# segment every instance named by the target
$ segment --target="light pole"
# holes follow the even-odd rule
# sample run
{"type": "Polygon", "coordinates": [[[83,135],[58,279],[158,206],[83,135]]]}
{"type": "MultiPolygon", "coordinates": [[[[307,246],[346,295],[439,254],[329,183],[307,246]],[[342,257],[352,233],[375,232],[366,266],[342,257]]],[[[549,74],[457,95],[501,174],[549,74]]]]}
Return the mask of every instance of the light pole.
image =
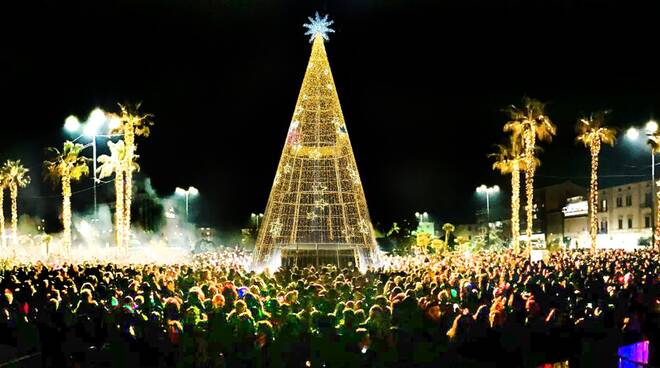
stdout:
{"type": "Polygon", "coordinates": [[[257,232],[259,229],[259,223],[261,218],[263,218],[264,214],[262,213],[257,214],[253,213],[251,213],[251,219],[256,222],[256,226],[257,232]]]}
{"type": "MultiPolygon", "coordinates": [[[[656,216],[656,207],[657,203],[655,173],[655,154],[652,147],[650,151],[651,155],[651,184],[652,192],[651,215],[652,219],[651,240],[651,245],[654,249],[656,246],[656,229],[657,225],[656,216]]],[[[653,120],[649,120],[646,124],[642,132],[646,138],[649,138],[657,133],[658,129],[658,123],[653,120]]],[[[640,130],[634,127],[630,127],[626,132],[626,138],[632,141],[636,141],[640,136],[640,130]]]]}
{"type": "Polygon", "coordinates": [[[489,244],[490,226],[490,209],[489,198],[491,194],[499,193],[500,189],[498,185],[490,187],[486,187],[488,186],[482,184],[482,185],[476,188],[476,192],[480,194],[485,194],[486,201],[487,217],[487,231],[486,246],[490,245],[489,244]]]}
{"type": "Polygon", "coordinates": [[[421,212],[416,212],[415,215],[416,219],[417,217],[418,222],[427,222],[429,217],[428,212],[419,213],[421,212]]]}
{"type": "Polygon", "coordinates": [[[178,187],[174,190],[177,195],[184,196],[185,200],[186,221],[189,221],[189,197],[192,196],[197,196],[200,192],[194,187],[191,186],[186,190],[182,188],[178,187]]]}
{"type": "Polygon", "coordinates": [[[97,176],[97,137],[111,137],[120,135],[98,134],[106,123],[109,129],[113,129],[118,126],[119,122],[116,118],[112,118],[102,110],[96,107],[90,114],[87,120],[82,124],[76,116],[71,115],[65,119],[64,129],[68,132],[79,134],[73,141],[74,143],[83,137],[91,138],[91,142],[83,146],[83,148],[92,147],[93,155],[93,198],[94,218],[96,218],[98,209],[97,202],[97,184],[101,181],[97,176]]]}

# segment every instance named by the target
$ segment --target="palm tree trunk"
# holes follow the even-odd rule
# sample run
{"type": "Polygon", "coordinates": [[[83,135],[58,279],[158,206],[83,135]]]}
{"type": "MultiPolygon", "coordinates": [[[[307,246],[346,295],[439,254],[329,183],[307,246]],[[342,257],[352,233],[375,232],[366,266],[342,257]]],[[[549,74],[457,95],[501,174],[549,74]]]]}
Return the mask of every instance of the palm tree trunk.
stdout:
{"type": "Polygon", "coordinates": [[[651,245],[653,249],[653,247],[658,250],[660,250],[660,192],[656,192],[656,199],[657,203],[656,208],[656,223],[655,227],[656,228],[651,231],[655,231],[655,244],[651,245]]]}
{"type": "Polygon", "coordinates": [[[124,187],[123,172],[119,171],[115,173],[115,190],[116,194],[115,211],[115,228],[116,244],[118,249],[122,249],[123,243],[123,229],[125,225],[123,221],[124,203],[124,187]]]}
{"type": "Polygon", "coordinates": [[[129,245],[130,241],[131,212],[132,196],[132,175],[134,151],[135,150],[134,143],[134,129],[132,124],[127,124],[124,134],[126,149],[124,160],[125,188],[124,195],[123,220],[124,224],[123,233],[124,238],[123,243],[124,248],[127,249],[129,245]]]}
{"type": "Polygon", "coordinates": [[[520,223],[520,167],[519,158],[515,158],[511,175],[512,194],[511,197],[511,223],[512,245],[515,253],[519,252],[520,223]]]}
{"type": "Polygon", "coordinates": [[[528,254],[531,250],[533,223],[533,198],[534,176],[535,169],[534,164],[535,133],[534,125],[532,125],[525,133],[525,159],[526,163],[525,172],[526,196],[526,230],[527,242],[526,246],[528,254]]]}
{"type": "Polygon", "coordinates": [[[598,157],[601,145],[599,140],[596,139],[591,142],[590,150],[591,156],[591,168],[590,191],[589,212],[590,210],[590,232],[592,253],[596,251],[596,243],[598,227],[597,218],[598,192],[597,174],[598,166],[598,157]]]}
{"type": "Polygon", "coordinates": [[[6,245],[5,232],[5,228],[4,207],[4,187],[3,187],[1,188],[0,189],[0,239],[0,243],[1,247],[6,245]]]}
{"type": "Polygon", "coordinates": [[[64,251],[66,256],[70,255],[72,241],[71,228],[71,221],[72,217],[71,212],[71,184],[69,174],[62,175],[62,185],[63,205],[63,209],[62,218],[64,230],[63,239],[64,251]]]}
{"type": "Polygon", "coordinates": [[[12,241],[14,246],[18,245],[18,238],[17,227],[18,223],[17,208],[17,200],[18,188],[16,184],[10,185],[11,208],[12,224],[11,222],[12,232],[12,241]]]}

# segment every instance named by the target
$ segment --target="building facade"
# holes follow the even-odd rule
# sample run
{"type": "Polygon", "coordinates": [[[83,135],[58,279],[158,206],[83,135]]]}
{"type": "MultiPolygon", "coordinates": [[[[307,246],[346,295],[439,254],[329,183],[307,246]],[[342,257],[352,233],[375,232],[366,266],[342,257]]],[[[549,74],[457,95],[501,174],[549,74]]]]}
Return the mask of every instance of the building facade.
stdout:
{"type": "MultiPolygon", "coordinates": [[[[651,180],[603,188],[599,190],[597,219],[598,223],[597,243],[600,248],[621,247],[630,248],[645,244],[650,241],[653,223],[653,201],[651,180]]],[[[574,248],[578,247],[582,248],[591,246],[587,197],[580,196],[568,199],[563,211],[564,215],[564,240],[567,246],[574,248]]]]}
{"type": "Polygon", "coordinates": [[[634,246],[645,241],[643,240],[651,237],[653,222],[653,208],[654,204],[652,192],[652,182],[650,180],[599,189],[598,224],[599,240],[602,239],[603,244],[614,243],[629,246],[634,246]]]}

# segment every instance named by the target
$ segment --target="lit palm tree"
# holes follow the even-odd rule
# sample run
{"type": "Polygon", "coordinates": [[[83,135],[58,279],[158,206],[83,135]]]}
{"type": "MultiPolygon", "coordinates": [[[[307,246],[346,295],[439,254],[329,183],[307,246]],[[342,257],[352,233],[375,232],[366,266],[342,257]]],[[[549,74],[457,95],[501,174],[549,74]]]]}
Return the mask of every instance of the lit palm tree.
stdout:
{"type": "Polygon", "coordinates": [[[455,227],[453,224],[449,223],[445,223],[442,227],[442,229],[445,233],[444,244],[447,249],[448,249],[448,245],[449,235],[455,231],[455,227]]]}
{"type": "MultiPolygon", "coordinates": [[[[110,134],[123,134],[125,149],[123,160],[124,186],[124,199],[122,220],[123,224],[122,234],[123,238],[122,244],[127,247],[129,243],[130,237],[131,207],[132,199],[132,173],[135,167],[136,151],[135,137],[138,136],[148,137],[150,133],[150,127],[154,124],[149,119],[152,115],[140,115],[130,112],[127,107],[120,104],[121,114],[113,117],[118,123],[116,127],[111,130],[110,134]]],[[[139,103],[135,109],[139,109],[139,103]]]]}
{"type": "Polygon", "coordinates": [[[11,203],[11,211],[12,221],[11,225],[12,231],[12,240],[14,245],[17,245],[18,241],[18,222],[17,205],[18,189],[26,187],[30,182],[30,178],[28,175],[29,170],[22,165],[20,160],[8,160],[4,163],[3,170],[5,174],[6,184],[10,191],[11,203]]]}
{"type": "MultiPolygon", "coordinates": [[[[124,159],[126,151],[124,141],[120,140],[115,143],[111,141],[107,142],[110,150],[110,155],[101,155],[96,159],[100,165],[97,169],[100,179],[115,175],[115,192],[116,196],[115,209],[115,220],[116,244],[120,249],[124,246],[123,229],[125,225],[123,221],[125,200],[124,185],[124,159]]],[[[133,170],[139,170],[138,164],[133,162],[133,170]]]]}
{"type": "Polygon", "coordinates": [[[508,115],[510,120],[504,125],[504,132],[511,132],[513,137],[522,137],[523,145],[523,156],[525,164],[526,214],[526,223],[527,251],[531,250],[531,241],[533,221],[533,192],[534,188],[535,160],[536,140],[549,142],[556,133],[556,127],[545,113],[545,104],[537,100],[526,97],[522,99],[522,107],[517,107],[513,105],[504,110],[508,115]]]}
{"type": "Polygon", "coordinates": [[[5,227],[4,206],[4,192],[7,185],[6,178],[6,174],[2,168],[0,168],[0,245],[4,246],[6,245],[5,232],[5,227]]]}
{"type": "MultiPolygon", "coordinates": [[[[496,145],[497,152],[487,155],[495,159],[492,168],[504,175],[511,174],[511,232],[512,246],[516,254],[519,250],[520,224],[520,171],[525,169],[525,161],[522,152],[522,142],[519,135],[514,134],[510,138],[510,145],[496,145]]],[[[537,157],[532,163],[537,167],[541,164],[537,157]]]]}
{"type": "Polygon", "coordinates": [[[519,141],[512,138],[510,146],[501,145],[497,145],[497,152],[488,156],[495,158],[492,168],[498,171],[503,175],[511,174],[511,233],[512,245],[515,252],[518,253],[519,249],[520,223],[520,171],[521,163],[520,146],[519,141]]]}
{"type": "Polygon", "coordinates": [[[608,128],[603,126],[607,111],[603,111],[592,114],[589,118],[583,118],[578,121],[577,129],[578,131],[577,141],[582,142],[586,147],[590,149],[591,159],[591,173],[589,199],[590,227],[590,234],[592,251],[596,251],[596,242],[598,227],[597,216],[598,194],[598,180],[597,176],[598,170],[598,161],[602,143],[614,145],[616,138],[616,129],[608,128]]]}
{"type": "MultiPolygon", "coordinates": [[[[650,135],[647,143],[648,143],[652,151],[652,155],[657,155],[660,151],[660,132],[655,132],[650,135]]],[[[656,211],[656,219],[654,233],[655,231],[655,244],[652,245],[660,250],[660,210],[656,211]]],[[[660,209],[660,198],[660,193],[655,193],[657,203],[656,208],[660,209]]]]}
{"type": "Polygon", "coordinates": [[[64,229],[63,240],[63,245],[65,253],[69,256],[72,242],[71,229],[72,216],[71,205],[71,182],[80,180],[82,176],[89,174],[89,169],[87,159],[79,155],[85,146],[67,140],[63,145],[63,150],[61,151],[53,147],[47,149],[54,154],[52,161],[44,161],[44,174],[46,178],[52,181],[54,185],[61,184],[63,201],[62,214],[62,220],[64,229]]]}

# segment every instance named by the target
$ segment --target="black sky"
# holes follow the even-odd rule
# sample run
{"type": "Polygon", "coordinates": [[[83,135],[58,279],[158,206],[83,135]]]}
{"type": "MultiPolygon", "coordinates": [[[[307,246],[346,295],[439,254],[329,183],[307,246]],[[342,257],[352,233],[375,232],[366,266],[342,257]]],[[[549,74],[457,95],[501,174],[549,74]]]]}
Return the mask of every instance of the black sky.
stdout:
{"type": "MultiPolygon", "coordinates": [[[[341,1],[157,0],[82,1],[6,1],[0,3],[0,61],[1,118],[0,159],[22,158],[33,171],[33,183],[24,193],[21,207],[35,215],[52,214],[55,192],[40,180],[45,145],[61,145],[63,120],[70,114],[85,115],[95,106],[114,111],[117,102],[143,102],[142,111],[154,114],[153,136],[138,143],[142,169],[161,196],[172,194],[175,186],[195,185],[201,191],[199,222],[225,228],[245,225],[251,213],[264,208],[311,48],[301,24],[316,10],[330,14],[336,29],[326,46],[374,222],[390,222],[424,209],[441,221],[471,222],[478,202],[473,189],[481,183],[507,185],[507,179],[493,173],[486,155],[495,143],[503,142],[501,108],[527,95],[549,102],[548,114],[559,125],[559,137],[544,150],[538,182],[542,184],[568,179],[582,181],[589,172],[586,151],[574,143],[574,124],[579,114],[598,109],[613,109],[612,124],[621,127],[642,123],[657,113],[660,102],[658,7],[654,1],[479,1],[351,0],[341,1]]],[[[604,152],[602,173],[614,180],[635,180],[648,171],[647,157],[640,151],[621,144],[604,152]]],[[[88,205],[92,197],[86,192],[73,198],[80,208],[88,205]]]]}

